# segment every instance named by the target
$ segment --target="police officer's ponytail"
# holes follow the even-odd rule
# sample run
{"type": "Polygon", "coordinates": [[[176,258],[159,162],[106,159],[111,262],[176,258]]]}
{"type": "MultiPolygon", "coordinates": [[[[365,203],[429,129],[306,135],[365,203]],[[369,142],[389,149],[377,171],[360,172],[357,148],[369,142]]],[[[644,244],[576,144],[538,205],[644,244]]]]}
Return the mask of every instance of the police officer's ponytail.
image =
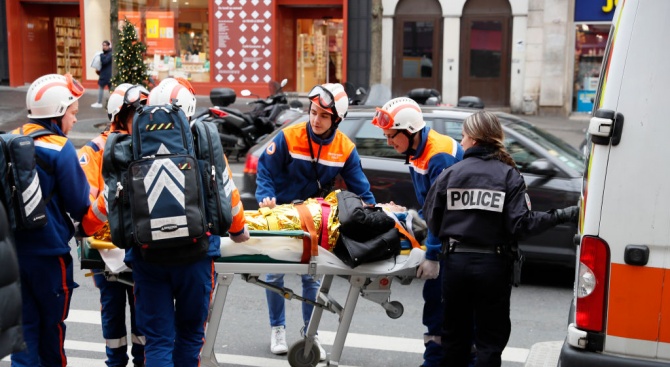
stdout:
{"type": "Polygon", "coordinates": [[[489,147],[492,151],[491,155],[495,158],[517,170],[517,166],[513,159],[507,151],[504,145],[504,133],[501,125],[497,117],[493,114],[487,111],[482,110],[472,115],[465,119],[463,127],[465,133],[478,143],[478,145],[489,147]]]}

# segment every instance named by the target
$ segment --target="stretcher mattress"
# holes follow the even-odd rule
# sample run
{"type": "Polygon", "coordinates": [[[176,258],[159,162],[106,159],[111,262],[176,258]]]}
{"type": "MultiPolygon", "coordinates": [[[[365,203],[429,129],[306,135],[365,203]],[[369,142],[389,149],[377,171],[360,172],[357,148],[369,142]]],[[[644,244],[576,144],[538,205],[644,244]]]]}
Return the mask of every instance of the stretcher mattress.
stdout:
{"type": "MultiPolygon", "coordinates": [[[[306,269],[309,264],[299,264],[303,251],[303,244],[302,239],[289,237],[253,237],[243,243],[235,243],[228,238],[221,237],[221,258],[217,259],[217,270],[235,273],[246,272],[257,272],[261,273],[268,272],[294,272],[288,270],[287,263],[294,265],[295,273],[307,273],[306,269]],[[255,261],[250,255],[256,256],[260,259],[273,259],[269,264],[267,260],[255,261]],[[258,264],[255,266],[249,266],[250,263],[258,264]],[[219,262],[223,266],[218,266],[219,262]]],[[[425,252],[418,248],[413,249],[406,255],[400,255],[395,258],[360,265],[353,269],[346,265],[333,253],[319,246],[318,256],[314,257],[318,268],[316,274],[359,275],[412,275],[416,268],[425,256],[425,252]]]]}
{"type": "MultiPolygon", "coordinates": [[[[263,273],[267,272],[286,273],[307,273],[309,265],[300,263],[303,251],[303,242],[301,238],[276,236],[270,237],[255,236],[243,243],[235,243],[227,237],[221,237],[221,257],[216,260],[218,272],[247,273],[263,273]]],[[[358,275],[400,275],[409,276],[424,258],[425,252],[420,248],[413,249],[407,254],[402,254],[394,258],[367,264],[363,264],[353,269],[344,263],[331,252],[319,246],[318,255],[313,258],[318,268],[317,274],[358,275]]],[[[117,248],[105,241],[92,240],[90,244],[92,250],[97,250],[112,274],[128,270],[123,261],[125,251],[117,248]]]]}

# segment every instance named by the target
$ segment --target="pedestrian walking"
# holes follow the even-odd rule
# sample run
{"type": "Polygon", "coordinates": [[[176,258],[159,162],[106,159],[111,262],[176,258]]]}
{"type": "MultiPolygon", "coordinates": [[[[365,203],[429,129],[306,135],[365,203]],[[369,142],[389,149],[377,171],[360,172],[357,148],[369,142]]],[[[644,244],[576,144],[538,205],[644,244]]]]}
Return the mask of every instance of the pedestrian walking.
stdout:
{"type": "Polygon", "coordinates": [[[112,50],[110,41],[106,40],[102,42],[102,54],[100,54],[100,63],[101,67],[99,71],[97,71],[99,77],[98,82],[99,89],[98,90],[98,97],[96,102],[91,105],[92,108],[103,108],[103,103],[102,105],[103,100],[105,87],[111,92],[112,88],[111,84],[112,72],[112,50]]]}

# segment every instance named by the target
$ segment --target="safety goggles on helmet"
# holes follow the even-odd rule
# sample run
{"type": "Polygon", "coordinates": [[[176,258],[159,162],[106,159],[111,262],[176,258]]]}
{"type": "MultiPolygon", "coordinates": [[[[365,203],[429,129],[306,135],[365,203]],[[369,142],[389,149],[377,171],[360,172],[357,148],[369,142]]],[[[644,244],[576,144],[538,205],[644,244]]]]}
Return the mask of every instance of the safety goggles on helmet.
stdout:
{"type": "Polygon", "coordinates": [[[76,80],[73,78],[71,74],[67,73],[65,76],[67,84],[68,89],[75,98],[78,98],[82,96],[85,90],[83,86],[76,80]]]}
{"type": "Polygon", "coordinates": [[[136,105],[146,100],[149,94],[149,91],[141,85],[134,85],[127,90],[124,95],[124,99],[123,101],[124,105],[136,105]]]}
{"type": "Polygon", "coordinates": [[[392,115],[387,111],[380,108],[376,108],[376,112],[372,120],[372,124],[381,128],[382,129],[391,129],[394,124],[394,119],[392,115]]]}
{"type": "Polygon", "coordinates": [[[334,108],[335,104],[335,100],[333,94],[328,90],[317,84],[308,94],[308,98],[313,101],[316,99],[321,107],[325,109],[334,108]]]}

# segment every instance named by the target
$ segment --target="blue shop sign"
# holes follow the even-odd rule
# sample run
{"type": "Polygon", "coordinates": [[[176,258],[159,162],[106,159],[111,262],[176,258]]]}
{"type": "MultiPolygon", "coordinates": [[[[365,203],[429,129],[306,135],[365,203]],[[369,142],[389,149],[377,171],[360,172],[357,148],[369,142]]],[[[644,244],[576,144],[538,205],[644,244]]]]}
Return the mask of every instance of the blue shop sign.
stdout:
{"type": "Polygon", "coordinates": [[[612,22],[614,11],[618,0],[576,0],[575,5],[575,15],[574,22],[592,22],[601,21],[612,22]]]}

